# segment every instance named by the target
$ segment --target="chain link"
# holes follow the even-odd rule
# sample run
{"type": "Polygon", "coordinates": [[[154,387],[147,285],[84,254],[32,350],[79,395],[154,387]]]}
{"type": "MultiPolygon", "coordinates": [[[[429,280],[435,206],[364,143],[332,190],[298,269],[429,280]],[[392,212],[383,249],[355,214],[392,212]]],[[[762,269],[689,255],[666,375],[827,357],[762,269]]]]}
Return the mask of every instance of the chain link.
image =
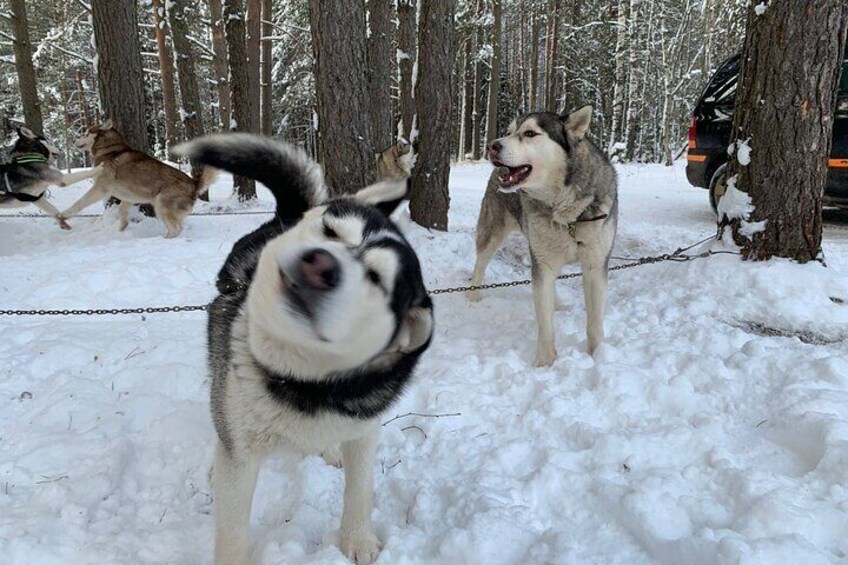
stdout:
{"type": "MultiPolygon", "coordinates": [[[[229,212],[193,212],[188,216],[236,216],[259,215],[265,215],[274,214],[274,210],[257,211],[229,212]]],[[[19,214],[0,214],[0,218],[29,218],[52,219],[54,217],[44,214],[28,214],[23,213],[19,214]]],[[[78,218],[100,218],[103,214],[90,214],[78,214],[67,219],[78,218]]]]}
{"type": "MultiPolygon", "coordinates": [[[[208,305],[196,305],[104,309],[24,310],[0,310],[0,316],[83,316],[133,314],[145,314],[204,311],[208,309],[208,305]]],[[[624,264],[609,267],[607,271],[618,271],[645,265],[669,261],[674,262],[684,262],[728,252],[718,252],[708,251],[693,255],[686,255],[684,252],[712,238],[711,236],[685,248],[679,248],[674,252],[655,256],[643,257],[624,264]]],[[[439,288],[429,291],[431,296],[478,290],[488,290],[529,285],[533,282],[530,278],[512,281],[468,286],[439,288]]],[[[556,280],[566,280],[582,276],[581,271],[559,275],[556,280]]]]}

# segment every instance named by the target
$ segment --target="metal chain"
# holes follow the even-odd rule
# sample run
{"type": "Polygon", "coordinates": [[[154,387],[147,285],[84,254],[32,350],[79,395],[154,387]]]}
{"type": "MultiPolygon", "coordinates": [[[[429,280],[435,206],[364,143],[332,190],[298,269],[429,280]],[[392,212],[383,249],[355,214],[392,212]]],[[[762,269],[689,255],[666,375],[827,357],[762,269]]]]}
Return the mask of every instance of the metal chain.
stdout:
{"type": "MultiPolygon", "coordinates": [[[[232,212],[195,212],[188,215],[190,216],[221,216],[264,215],[273,214],[275,210],[268,210],[264,211],[254,211],[232,212]]],[[[53,217],[45,214],[0,214],[0,218],[30,218],[53,219],[53,217]]],[[[78,218],[98,218],[104,214],[78,214],[67,219],[78,218]]]]}
{"type": "MultiPolygon", "coordinates": [[[[208,305],[198,305],[103,309],[93,309],[13,310],[0,310],[0,316],[83,316],[129,314],[144,314],[203,311],[208,310],[208,305]]],[[[712,238],[711,236],[685,248],[679,248],[675,252],[640,258],[624,264],[609,267],[607,271],[618,271],[643,265],[652,264],[668,261],[677,262],[685,262],[718,254],[735,252],[718,252],[708,251],[693,255],[684,255],[685,251],[712,238]]],[[[429,291],[431,296],[478,290],[487,290],[528,285],[532,283],[531,278],[513,281],[469,286],[440,288],[429,291]]],[[[556,280],[566,280],[582,276],[581,271],[558,276],[556,280]]]]}

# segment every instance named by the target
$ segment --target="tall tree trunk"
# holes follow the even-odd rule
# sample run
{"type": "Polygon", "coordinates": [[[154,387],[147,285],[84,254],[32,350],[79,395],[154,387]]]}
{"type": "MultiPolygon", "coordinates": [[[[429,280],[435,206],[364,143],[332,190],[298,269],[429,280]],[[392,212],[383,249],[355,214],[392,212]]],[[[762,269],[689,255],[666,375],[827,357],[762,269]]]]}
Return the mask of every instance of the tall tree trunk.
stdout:
{"type": "Polygon", "coordinates": [[[375,147],[372,136],[366,67],[367,50],[366,45],[364,0],[310,0],[310,18],[315,69],[316,96],[318,104],[319,160],[323,166],[328,184],[335,195],[354,192],[377,179],[374,164],[375,147]],[[344,19],[337,16],[343,13],[347,14],[344,19]]]}
{"type": "Polygon", "coordinates": [[[450,144],[446,142],[450,137],[452,93],[451,80],[453,14],[453,0],[421,0],[419,60],[420,65],[418,82],[416,88],[416,102],[420,116],[419,155],[413,178],[410,205],[411,218],[422,226],[444,231],[448,229],[450,153],[450,144]]]}
{"type": "Polygon", "coordinates": [[[831,143],[837,87],[842,64],[848,20],[848,5],[838,0],[783,0],[770,3],[762,15],[757,15],[757,4],[750,4],[735,106],[731,143],[736,149],[728,164],[728,192],[734,187],[749,194],[753,208],[749,215],[736,213],[730,222],[733,238],[742,248],[743,259],[766,260],[775,256],[806,262],[821,256],[821,209],[831,143]],[[751,147],[750,165],[738,150],[743,144],[751,147]]]}
{"type": "Polygon", "coordinates": [[[397,38],[398,50],[398,65],[399,73],[398,82],[402,127],[398,127],[398,134],[411,141],[413,124],[415,113],[414,88],[412,81],[413,71],[417,58],[417,46],[416,0],[397,0],[398,24],[397,38]]]}
{"type": "MultiPolygon", "coordinates": [[[[234,130],[241,132],[254,132],[252,105],[248,73],[244,0],[227,0],[224,12],[225,27],[231,78],[232,112],[234,130]]],[[[238,194],[239,200],[244,201],[256,198],[255,181],[241,176],[234,176],[234,183],[238,194]]]]}
{"type": "Polygon", "coordinates": [[[178,76],[181,96],[180,117],[185,129],[187,137],[191,139],[204,135],[202,115],[202,108],[198,88],[193,47],[189,39],[189,24],[187,19],[190,14],[196,11],[193,0],[168,0],[170,25],[173,31],[173,40],[177,63],[178,76]]]}
{"type": "Polygon", "coordinates": [[[611,116],[610,140],[607,154],[612,155],[617,152],[616,145],[622,136],[621,131],[624,120],[624,96],[627,85],[625,84],[626,78],[625,53],[627,33],[627,21],[626,0],[618,0],[617,7],[617,21],[615,55],[615,63],[613,97],[611,116]]]}
{"type": "Polygon", "coordinates": [[[369,22],[370,34],[367,40],[367,50],[370,108],[373,141],[375,150],[379,152],[390,146],[393,140],[390,70],[392,69],[392,37],[391,33],[392,19],[392,8],[393,2],[389,0],[368,0],[369,22]]]}
{"type": "Polygon", "coordinates": [[[559,43],[560,21],[562,6],[562,0],[552,0],[551,7],[550,17],[552,21],[551,26],[551,35],[549,39],[551,47],[548,60],[549,66],[549,70],[547,78],[547,93],[546,97],[548,110],[554,112],[558,112],[559,76],[558,66],[559,58],[559,43]]]}
{"type": "Polygon", "coordinates": [[[139,151],[149,152],[145,113],[146,105],[137,16],[137,3],[133,0],[92,0],[91,4],[95,42],[98,55],[97,64],[97,74],[102,113],[105,118],[111,118],[130,146],[139,151]]]}
{"type": "Polygon", "coordinates": [[[639,85],[637,68],[638,60],[638,55],[636,41],[636,31],[638,12],[638,0],[629,0],[629,18],[627,32],[627,40],[629,55],[628,70],[629,74],[628,81],[627,106],[624,140],[626,161],[633,161],[636,146],[637,104],[637,94],[639,85]]]}
{"type": "Polygon", "coordinates": [[[165,115],[166,149],[176,144],[179,140],[176,99],[174,77],[174,68],[171,50],[167,40],[168,32],[167,18],[163,0],[153,0],[153,4],[155,35],[157,43],[164,111],[165,115]]]}
{"type": "Polygon", "coordinates": [[[247,49],[249,92],[252,116],[251,121],[254,133],[259,133],[261,120],[260,105],[260,56],[261,16],[262,0],[247,0],[247,49]]]}
{"type": "Polygon", "coordinates": [[[32,58],[32,47],[30,42],[26,9],[24,0],[8,0],[11,11],[11,22],[14,35],[14,42],[15,66],[17,71],[19,87],[26,125],[33,131],[40,134],[44,134],[35,70],[32,58]]]}
{"type": "Polygon", "coordinates": [[[229,81],[229,73],[227,47],[221,0],[207,0],[211,16],[212,42],[214,55],[213,60],[214,74],[218,97],[218,113],[219,129],[226,131],[230,129],[231,113],[231,95],[229,81]]]}
{"type": "Polygon", "coordinates": [[[263,40],[261,44],[261,98],[260,103],[261,126],[260,130],[263,135],[272,136],[272,42],[269,38],[272,34],[272,27],[271,22],[273,17],[271,0],[262,0],[262,32],[263,40]]]}
{"type": "MultiPolygon", "coordinates": [[[[482,137],[481,133],[483,109],[482,108],[483,99],[482,94],[482,87],[483,65],[480,59],[480,49],[484,42],[483,29],[478,24],[476,34],[473,76],[472,102],[471,155],[472,160],[477,160],[481,158],[481,145],[482,137]]],[[[481,17],[484,9],[484,3],[480,0],[478,0],[476,10],[477,18],[481,17]]]]}
{"type": "Polygon", "coordinates": [[[492,8],[493,20],[491,44],[492,48],[492,55],[490,71],[490,78],[488,91],[487,114],[486,143],[490,143],[498,137],[498,101],[500,89],[501,32],[501,0],[492,0],[492,8]]]}
{"type": "Polygon", "coordinates": [[[472,42],[470,37],[467,37],[463,44],[462,77],[462,84],[460,96],[460,132],[457,155],[457,160],[464,160],[470,151],[471,146],[470,142],[471,136],[471,93],[473,88],[472,81],[473,74],[471,68],[472,49],[471,51],[472,42]]]}
{"type": "Polygon", "coordinates": [[[535,11],[535,8],[529,8],[532,10],[531,17],[531,38],[530,36],[531,50],[529,64],[528,107],[530,112],[538,111],[539,107],[537,95],[538,89],[538,73],[539,23],[539,18],[535,11]]]}

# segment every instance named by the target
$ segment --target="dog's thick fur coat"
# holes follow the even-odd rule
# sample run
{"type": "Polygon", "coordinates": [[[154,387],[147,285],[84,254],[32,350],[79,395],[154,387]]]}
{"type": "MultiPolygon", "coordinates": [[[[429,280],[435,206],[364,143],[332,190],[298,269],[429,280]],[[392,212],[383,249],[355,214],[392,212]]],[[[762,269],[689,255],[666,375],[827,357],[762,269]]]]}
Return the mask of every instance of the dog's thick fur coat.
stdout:
{"type": "Polygon", "coordinates": [[[432,305],[423,283],[417,256],[388,216],[405,193],[403,180],[379,183],[346,198],[327,200],[321,169],[295,147],[246,134],[226,134],[203,138],[176,149],[201,162],[258,180],[269,188],[277,200],[276,218],[235,243],[218,276],[218,295],[210,306],[208,327],[212,414],[219,439],[212,476],[216,533],[215,558],[217,565],[249,563],[249,515],[261,459],[279,449],[316,454],[341,446],[345,478],[344,504],[341,522],[341,550],[358,563],[370,563],[380,550],[371,526],[372,470],[381,417],[402,392],[430,341],[432,330],[432,305]]]}
{"type": "Polygon", "coordinates": [[[99,170],[93,186],[76,202],[61,214],[65,218],[72,217],[91,204],[112,197],[119,199],[120,231],[125,230],[129,222],[128,215],[131,204],[152,204],[157,217],[161,219],[167,228],[166,238],[176,237],[182,231],[184,218],[191,212],[198,197],[208,189],[216,174],[213,168],[205,167],[197,178],[193,179],[181,171],[128,146],[122,134],[115,129],[109,120],[102,125],[90,127],[85,136],[76,141],[77,147],[89,150],[99,170]]]}
{"type": "MultiPolygon", "coordinates": [[[[489,156],[496,168],[489,180],[477,225],[477,257],[471,284],[479,287],[490,259],[510,232],[520,229],[528,239],[531,257],[534,304],[538,327],[537,347],[534,366],[550,366],[556,357],[553,317],[556,306],[555,280],[564,265],[578,261],[581,265],[587,320],[588,351],[592,354],[604,339],[603,321],[609,259],[617,229],[618,198],[616,173],[604,154],[586,137],[592,113],[592,106],[586,106],[562,117],[552,113],[534,113],[521,116],[510,127],[507,136],[493,141],[489,148],[489,156]]],[[[469,300],[480,300],[479,291],[469,291],[469,300]]]]}

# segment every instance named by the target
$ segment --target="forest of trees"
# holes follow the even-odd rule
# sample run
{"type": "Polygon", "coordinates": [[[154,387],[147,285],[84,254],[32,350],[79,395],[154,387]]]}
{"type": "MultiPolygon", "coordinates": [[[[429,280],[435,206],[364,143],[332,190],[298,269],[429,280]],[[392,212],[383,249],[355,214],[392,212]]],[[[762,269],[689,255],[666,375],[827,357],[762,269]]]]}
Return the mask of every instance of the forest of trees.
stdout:
{"type": "MultiPolygon", "coordinates": [[[[618,159],[669,163],[683,146],[692,106],[709,73],[727,56],[742,48],[746,1],[740,0],[463,0],[442,3],[454,13],[448,54],[450,69],[450,155],[455,159],[480,157],[483,146],[519,112],[544,109],[560,111],[589,102],[596,107],[595,139],[618,159]]],[[[293,141],[319,156],[315,127],[320,103],[316,91],[309,0],[129,0],[135,6],[149,151],[164,158],[169,146],[185,138],[233,126],[293,141]],[[230,17],[246,11],[246,18],[230,17]]],[[[45,134],[66,151],[63,165],[82,166],[86,157],[71,146],[85,128],[103,117],[95,36],[98,0],[10,0],[0,23],[0,60],[8,65],[0,100],[7,135],[11,126],[35,119],[20,97],[36,95],[45,134]],[[24,40],[31,46],[33,74],[15,72],[24,40]],[[20,38],[17,11],[25,4],[27,38],[20,38]]],[[[381,125],[372,137],[376,152],[394,134],[413,135],[414,89],[418,74],[418,5],[412,0],[370,0],[364,4],[362,27],[357,31],[348,13],[343,24],[368,40],[366,57],[372,100],[384,96],[390,103],[372,104],[385,112],[377,121],[391,120],[391,132],[381,125]]],[[[128,0],[111,0],[105,10],[113,12],[128,0]]]]}

